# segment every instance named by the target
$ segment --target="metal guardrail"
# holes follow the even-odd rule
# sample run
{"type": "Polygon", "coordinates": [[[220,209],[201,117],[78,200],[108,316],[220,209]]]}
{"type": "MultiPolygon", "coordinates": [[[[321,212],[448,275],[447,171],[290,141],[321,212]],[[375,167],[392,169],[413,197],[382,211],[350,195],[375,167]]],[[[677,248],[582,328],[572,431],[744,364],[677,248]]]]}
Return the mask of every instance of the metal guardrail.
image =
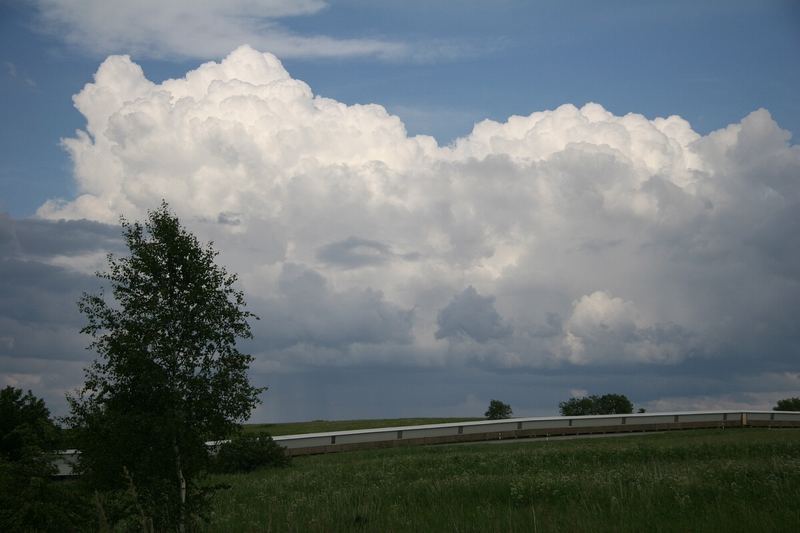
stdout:
{"type": "MultiPolygon", "coordinates": [[[[705,428],[749,427],[800,428],[800,412],[770,411],[706,411],[558,417],[538,417],[393,427],[278,436],[272,437],[292,456],[400,446],[485,441],[490,440],[607,433],[642,432],[705,428]]],[[[70,476],[80,452],[76,450],[64,450],[56,454],[53,463],[57,467],[59,476],[70,476]]],[[[220,443],[211,441],[208,445],[215,445],[220,443]]]]}
{"type": "Polygon", "coordinates": [[[275,441],[284,446],[291,455],[315,454],[360,449],[421,444],[431,444],[569,435],[655,431],[697,428],[738,427],[800,427],[800,412],[756,411],[737,411],[676,412],[586,416],[521,418],[382,428],[280,436],[272,437],[275,441]]]}

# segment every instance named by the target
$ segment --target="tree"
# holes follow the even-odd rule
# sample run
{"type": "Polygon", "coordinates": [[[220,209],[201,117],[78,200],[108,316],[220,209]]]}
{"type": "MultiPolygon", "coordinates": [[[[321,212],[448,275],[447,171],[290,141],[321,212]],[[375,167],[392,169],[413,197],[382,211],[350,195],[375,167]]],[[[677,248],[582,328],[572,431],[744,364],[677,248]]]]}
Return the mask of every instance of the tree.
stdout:
{"type": "Polygon", "coordinates": [[[597,405],[597,414],[629,414],[633,413],[633,404],[625,395],[619,394],[606,394],[596,399],[597,405]]]}
{"type": "Polygon", "coordinates": [[[492,399],[487,410],[484,415],[489,419],[493,420],[510,418],[512,414],[512,409],[510,405],[498,400],[492,399]]]}
{"type": "Polygon", "coordinates": [[[633,412],[633,404],[625,395],[617,394],[606,394],[602,396],[593,395],[580,397],[573,397],[566,401],[559,403],[559,410],[562,416],[576,416],[595,415],[618,414],[629,414],[633,412]]]}
{"type": "Polygon", "coordinates": [[[562,416],[581,416],[595,414],[595,403],[593,397],[585,396],[583,397],[573,397],[566,401],[559,403],[559,411],[562,416]]]}
{"type": "Polygon", "coordinates": [[[111,285],[113,301],[107,303],[104,292],[83,295],[78,304],[88,323],[81,331],[93,337],[90,347],[100,356],[85,370],[86,380],[82,391],[68,399],[71,407],[70,424],[74,427],[81,453],[81,467],[88,482],[98,490],[120,490],[133,485],[142,508],[148,510],[156,528],[185,530],[189,517],[196,517],[202,507],[203,493],[197,482],[209,465],[205,441],[225,438],[235,432],[258,402],[262,389],[251,386],[246,373],[253,358],[236,349],[236,339],[252,337],[248,319],[258,317],[245,310],[244,294],[233,287],[237,278],[215,263],[213,245],[201,246],[162,202],[160,208],[149,212],[144,225],[122,219],[123,236],[130,252],[128,257],[108,256],[109,271],[97,275],[111,285]]]}
{"type": "Polygon", "coordinates": [[[800,411],[800,398],[796,397],[792,397],[790,398],[782,399],[777,401],[777,405],[772,409],[775,411],[800,411]]]}

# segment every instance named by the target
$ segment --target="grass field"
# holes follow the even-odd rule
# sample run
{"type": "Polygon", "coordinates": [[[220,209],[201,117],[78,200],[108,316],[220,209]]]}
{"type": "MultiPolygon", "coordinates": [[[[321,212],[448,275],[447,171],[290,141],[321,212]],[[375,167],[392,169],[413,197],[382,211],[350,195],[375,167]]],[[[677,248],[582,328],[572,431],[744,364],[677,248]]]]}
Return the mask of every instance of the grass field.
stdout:
{"type": "Polygon", "coordinates": [[[319,420],[304,422],[265,424],[248,424],[243,427],[246,432],[257,431],[266,431],[275,436],[337,431],[367,429],[404,426],[485,420],[485,418],[399,418],[395,419],[374,419],[330,421],[324,420],[319,420]]]}
{"type": "Polygon", "coordinates": [[[398,448],[295,458],[291,467],[258,471],[247,475],[218,476],[213,481],[231,486],[215,495],[212,531],[627,531],[800,531],[800,430],[744,429],[682,431],[620,438],[548,441],[540,440],[506,444],[479,444],[398,448]]]}

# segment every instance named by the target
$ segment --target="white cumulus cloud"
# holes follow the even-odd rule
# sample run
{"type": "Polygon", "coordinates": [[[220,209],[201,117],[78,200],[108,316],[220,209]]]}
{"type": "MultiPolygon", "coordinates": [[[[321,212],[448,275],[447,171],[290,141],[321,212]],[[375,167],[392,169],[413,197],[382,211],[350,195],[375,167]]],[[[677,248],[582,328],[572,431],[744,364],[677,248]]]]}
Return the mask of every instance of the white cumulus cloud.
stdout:
{"type": "Polygon", "coordinates": [[[286,362],[305,353],[312,364],[402,360],[422,364],[466,362],[492,367],[549,367],[561,365],[668,364],[712,357],[760,358],[768,344],[778,367],[799,354],[795,318],[800,310],[800,150],[765,110],[756,110],[738,123],[703,137],[679,116],[650,119],[634,113],[618,117],[594,102],[578,107],[569,104],[500,122],[484,121],[449,146],[440,146],[431,136],[409,136],[401,120],[378,105],[347,105],[316,94],[304,82],[292,78],[275,56],[241,46],[220,62],[205,63],[182,78],[153,84],[128,56],[110,56],[75,99],[76,108],[86,117],[86,128],[63,142],[73,160],[78,198],[49,201],[38,210],[39,217],[115,222],[120,214],[139,219],[164,197],[187,225],[205,239],[214,239],[231,271],[238,272],[257,312],[271,319],[256,325],[256,350],[260,359],[286,362]]]}
{"type": "Polygon", "coordinates": [[[649,324],[634,303],[613,296],[603,291],[596,291],[573,302],[573,311],[566,323],[563,341],[564,347],[563,356],[572,363],[585,364],[595,361],[648,362],[660,363],[677,361],[689,355],[692,348],[688,341],[687,336],[679,327],[668,324],[649,324]]]}

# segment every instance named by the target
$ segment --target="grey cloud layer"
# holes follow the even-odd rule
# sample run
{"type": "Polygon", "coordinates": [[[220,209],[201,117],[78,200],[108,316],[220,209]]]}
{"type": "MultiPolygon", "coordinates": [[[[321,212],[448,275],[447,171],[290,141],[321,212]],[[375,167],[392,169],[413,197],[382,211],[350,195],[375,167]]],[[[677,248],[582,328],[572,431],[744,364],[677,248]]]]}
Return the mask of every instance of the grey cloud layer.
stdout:
{"type": "Polygon", "coordinates": [[[34,389],[58,414],[63,414],[64,394],[81,383],[83,367],[91,356],[85,349],[88,340],[78,333],[84,323],[77,309],[77,301],[83,291],[95,290],[98,286],[93,272],[107,252],[122,252],[119,227],[86,220],[59,221],[37,220],[15,220],[0,214],[0,386],[9,385],[34,389]]]}
{"type": "MultiPolygon", "coordinates": [[[[71,201],[48,201],[37,212],[42,219],[89,219],[99,222],[86,233],[112,239],[100,222],[114,223],[120,214],[139,218],[164,197],[200,238],[214,240],[230,270],[238,272],[255,312],[262,315],[252,347],[264,372],[314,367],[380,365],[489,371],[560,372],[562,376],[589,376],[591,367],[617,373],[627,367],[689,369],[706,360],[733,367],[779,374],[796,368],[800,341],[795,318],[800,312],[800,149],[763,109],[704,137],[678,116],[650,120],[640,115],[615,116],[596,103],[477,123],[470,134],[445,147],[426,136],[408,137],[402,122],[379,105],[346,105],[314,94],[305,83],[291,78],[276,58],[243,46],[219,63],[207,63],[182,78],[155,84],[128,57],[110,56],[74,101],[87,121],[86,130],[65,141],[82,195],[71,201]]],[[[97,248],[85,247],[78,231],[66,245],[82,252],[47,262],[76,273],[97,262],[97,248]]],[[[54,240],[44,247],[56,251],[61,243],[54,240]]]]}
{"type": "Polygon", "coordinates": [[[492,339],[499,339],[512,334],[512,328],[505,324],[495,308],[493,297],[485,297],[478,294],[474,287],[470,286],[461,293],[455,296],[452,301],[440,311],[437,317],[438,330],[435,335],[437,339],[460,339],[465,337],[483,344],[492,339]]]}

